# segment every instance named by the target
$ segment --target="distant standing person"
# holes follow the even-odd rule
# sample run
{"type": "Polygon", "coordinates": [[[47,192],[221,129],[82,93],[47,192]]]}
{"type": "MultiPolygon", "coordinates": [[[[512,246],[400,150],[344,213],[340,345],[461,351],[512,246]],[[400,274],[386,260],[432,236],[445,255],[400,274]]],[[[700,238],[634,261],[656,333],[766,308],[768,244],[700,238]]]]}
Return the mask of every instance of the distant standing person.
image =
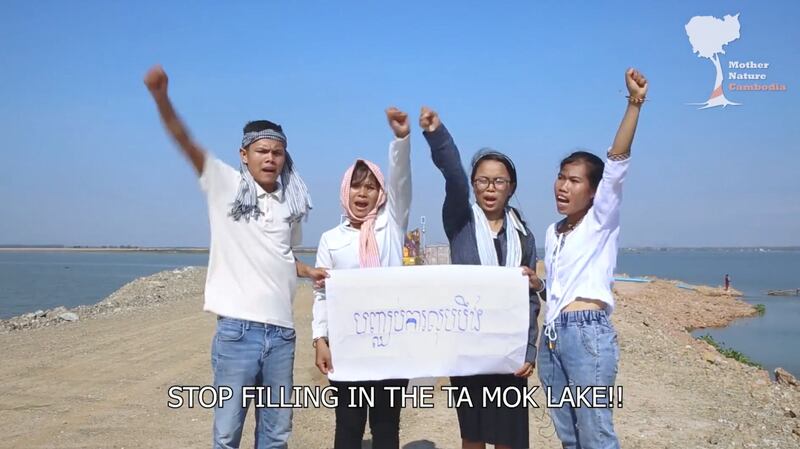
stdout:
{"type": "Polygon", "coordinates": [[[730,278],[729,274],[725,274],[724,281],[724,287],[725,291],[728,291],[730,287],[730,278]]]}

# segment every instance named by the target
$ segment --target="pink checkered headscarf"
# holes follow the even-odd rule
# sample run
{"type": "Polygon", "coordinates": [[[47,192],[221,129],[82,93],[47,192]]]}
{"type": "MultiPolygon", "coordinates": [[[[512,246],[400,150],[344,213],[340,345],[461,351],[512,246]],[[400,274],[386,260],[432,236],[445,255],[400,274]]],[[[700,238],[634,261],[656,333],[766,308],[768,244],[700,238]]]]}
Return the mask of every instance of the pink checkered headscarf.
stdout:
{"type": "Polygon", "coordinates": [[[359,234],[359,264],[361,268],[381,266],[380,256],[376,238],[374,226],[378,212],[386,202],[386,195],[383,175],[379,167],[375,164],[367,160],[359,159],[345,172],[342,182],[340,195],[341,203],[346,215],[351,223],[361,223],[359,234]],[[349,206],[350,200],[350,187],[355,168],[358,162],[363,162],[369,169],[375,177],[380,187],[378,199],[374,208],[369,212],[367,216],[361,219],[355,217],[349,206]]]}

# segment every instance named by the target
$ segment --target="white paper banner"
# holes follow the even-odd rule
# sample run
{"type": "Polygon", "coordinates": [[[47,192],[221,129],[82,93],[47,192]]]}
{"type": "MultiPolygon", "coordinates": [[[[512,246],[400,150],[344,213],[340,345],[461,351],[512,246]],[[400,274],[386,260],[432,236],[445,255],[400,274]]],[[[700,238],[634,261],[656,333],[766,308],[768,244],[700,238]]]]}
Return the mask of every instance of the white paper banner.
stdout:
{"type": "Polygon", "coordinates": [[[464,265],[438,265],[344,270],[333,270],[326,282],[326,294],[329,335],[334,372],[328,376],[332,380],[353,381],[499,373],[512,373],[523,365],[527,346],[529,319],[528,283],[520,268],[492,267],[464,265]]]}

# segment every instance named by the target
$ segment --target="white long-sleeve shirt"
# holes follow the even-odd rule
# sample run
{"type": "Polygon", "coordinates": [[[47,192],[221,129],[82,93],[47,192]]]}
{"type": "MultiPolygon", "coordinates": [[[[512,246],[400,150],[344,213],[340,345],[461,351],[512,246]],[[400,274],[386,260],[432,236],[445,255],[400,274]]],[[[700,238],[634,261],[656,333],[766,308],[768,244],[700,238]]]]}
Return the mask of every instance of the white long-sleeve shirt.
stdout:
{"type": "Polygon", "coordinates": [[[613,274],[616,264],[620,226],[620,207],[622,196],[622,187],[629,165],[630,157],[620,161],[606,160],[602,179],[598,186],[592,206],[578,226],[566,235],[557,233],[557,222],[550,225],[547,230],[545,248],[545,262],[547,270],[547,294],[545,324],[551,324],[566,306],[577,298],[597,299],[605,303],[607,313],[611,314],[614,308],[614,297],[612,292],[613,274]]]}
{"type": "MultiPolygon", "coordinates": [[[[396,139],[390,144],[389,153],[390,163],[388,181],[386,186],[387,202],[378,212],[374,228],[380,256],[381,266],[402,266],[404,238],[407,230],[412,193],[410,159],[410,144],[409,135],[402,139],[396,139]]],[[[317,250],[316,266],[331,269],[351,269],[360,267],[358,247],[359,241],[359,230],[350,226],[349,222],[345,222],[322,234],[317,250]]],[[[328,337],[327,304],[324,289],[315,289],[314,298],[312,328],[313,338],[328,337]]]]}

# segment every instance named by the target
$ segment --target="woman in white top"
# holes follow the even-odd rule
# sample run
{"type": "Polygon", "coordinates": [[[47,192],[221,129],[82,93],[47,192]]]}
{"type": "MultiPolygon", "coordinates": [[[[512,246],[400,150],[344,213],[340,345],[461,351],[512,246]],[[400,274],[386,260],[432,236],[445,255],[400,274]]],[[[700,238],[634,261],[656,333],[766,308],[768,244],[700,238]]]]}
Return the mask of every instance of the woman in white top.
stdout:
{"type": "MultiPolygon", "coordinates": [[[[563,160],[554,187],[557,210],[566,217],[549,227],[546,234],[545,261],[547,272],[547,296],[543,337],[538,354],[538,366],[541,383],[549,392],[552,404],[562,402],[564,388],[572,389],[572,398],[577,398],[578,388],[614,386],[619,356],[616,332],[608,318],[614,307],[614,298],[611,289],[617,254],[622,188],[630,159],[631,146],[640,112],[648,87],[646,77],[632,68],[624,73],[629,96],[628,106],[605,163],[595,155],[585,152],[576,152],[563,160]]],[[[619,448],[619,443],[613,428],[612,408],[571,407],[565,400],[563,407],[549,409],[555,428],[564,448],[619,448]]],[[[595,402],[602,404],[608,402],[598,394],[595,402]]],[[[590,394],[585,396],[591,402],[594,398],[590,394]]]]}
{"type": "MultiPolygon", "coordinates": [[[[383,176],[377,165],[365,160],[359,160],[346,171],[342,184],[341,201],[348,220],[323,234],[318,245],[316,266],[331,269],[346,269],[402,265],[403,245],[408,223],[412,189],[411,185],[409,127],[407,114],[390,107],[385,113],[396,138],[390,145],[389,157],[390,163],[388,185],[384,185],[383,176]]],[[[399,449],[399,404],[389,408],[389,398],[385,386],[407,386],[408,379],[390,379],[381,381],[359,382],[331,382],[339,391],[339,403],[336,409],[336,424],[334,449],[360,448],[368,415],[373,441],[372,448],[399,449]],[[349,407],[347,390],[352,387],[374,388],[375,407],[349,407]]],[[[325,376],[334,370],[327,338],[327,307],[324,288],[316,288],[313,309],[313,335],[316,352],[316,365],[325,376]]]]}

